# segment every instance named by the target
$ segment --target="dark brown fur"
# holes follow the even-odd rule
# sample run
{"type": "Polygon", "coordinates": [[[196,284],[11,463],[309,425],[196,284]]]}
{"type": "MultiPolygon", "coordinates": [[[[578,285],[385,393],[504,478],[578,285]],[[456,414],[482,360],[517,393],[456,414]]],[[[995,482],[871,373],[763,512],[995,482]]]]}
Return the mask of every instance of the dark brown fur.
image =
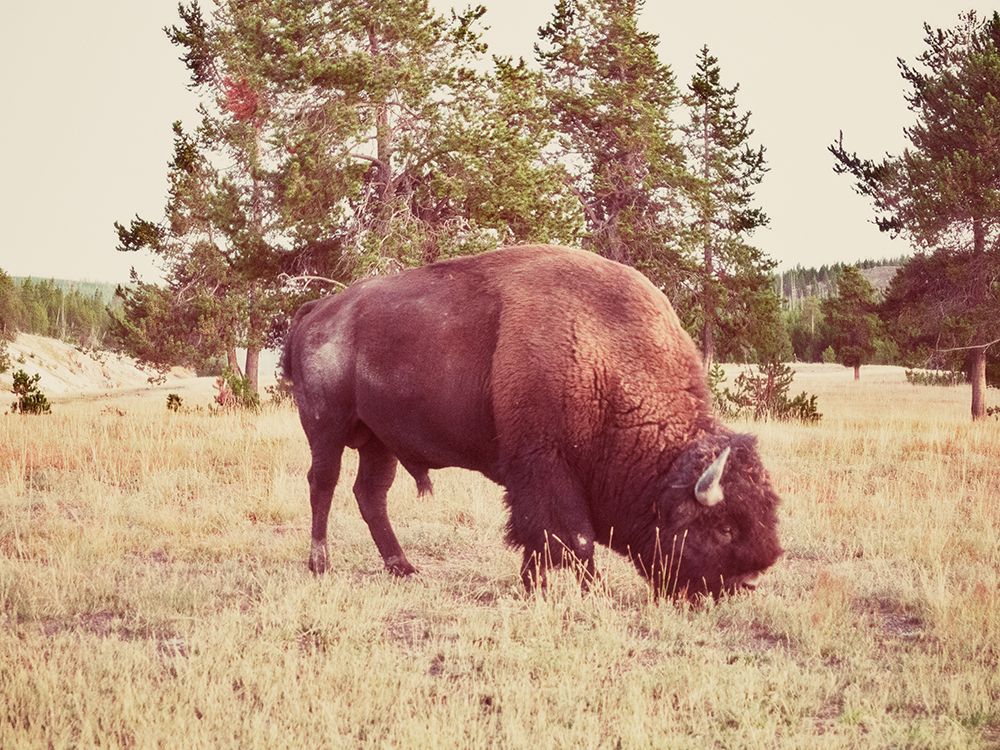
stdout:
{"type": "Polygon", "coordinates": [[[580,560],[585,578],[593,574],[593,543],[605,544],[628,556],[660,591],[720,594],[770,566],[781,553],[776,534],[775,497],[750,436],[734,435],[712,417],[699,355],[664,296],[637,271],[582,251],[540,246],[508,248],[472,257],[451,260],[356,284],[335,296],[302,307],[291,326],[281,364],[292,386],[313,457],[309,477],[313,519],[311,569],[325,571],[327,516],[345,445],[359,449],[360,461],[354,495],[388,569],[403,576],[415,571],[401,550],[386,513],[386,495],[399,461],[427,492],[429,469],[456,466],[478,471],[507,489],[509,541],[523,549],[525,583],[544,582],[546,561],[580,560]],[[726,445],[733,449],[722,479],[726,500],[710,508],[695,501],[693,487],[703,471],[726,445]]]}

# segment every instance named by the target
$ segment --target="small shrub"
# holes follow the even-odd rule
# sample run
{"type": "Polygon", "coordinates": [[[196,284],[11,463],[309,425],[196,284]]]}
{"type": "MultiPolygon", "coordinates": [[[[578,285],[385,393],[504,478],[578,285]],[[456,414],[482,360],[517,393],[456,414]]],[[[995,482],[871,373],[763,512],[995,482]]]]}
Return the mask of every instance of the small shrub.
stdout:
{"type": "Polygon", "coordinates": [[[995,406],[991,407],[986,407],[986,416],[991,417],[995,419],[1000,420],[1000,406],[995,406]]]}
{"type": "Polygon", "coordinates": [[[905,375],[908,383],[915,385],[948,386],[956,386],[964,383],[966,379],[964,373],[947,370],[906,370],[905,375]]]}
{"type": "Polygon", "coordinates": [[[39,387],[40,375],[29,376],[24,370],[19,370],[13,373],[13,381],[12,392],[17,396],[17,400],[12,403],[11,409],[12,413],[31,414],[47,414],[51,412],[49,401],[39,387]]]}
{"type": "Polygon", "coordinates": [[[183,401],[182,397],[175,393],[168,393],[166,401],[166,408],[170,411],[175,412],[179,412],[183,405],[183,401]]]}
{"type": "Polygon", "coordinates": [[[728,397],[730,391],[724,386],[727,379],[724,368],[716,361],[709,370],[707,374],[707,380],[712,399],[713,408],[718,415],[727,418],[732,418],[737,416],[734,410],[732,401],[728,397]]]}
{"type": "Polygon", "coordinates": [[[823,362],[829,364],[833,364],[837,362],[837,357],[835,352],[832,346],[828,346],[822,351],[821,357],[823,362]]]}
{"type": "Polygon", "coordinates": [[[757,421],[799,421],[807,423],[816,423],[823,417],[817,407],[817,397],[803,392],[792,398],[787,393],[795,374],[789,365],[777,362],[768,362],[752,368],[747,368],[736,377],[733,390],[723,386],[725,377],[720,366],[714,365],[708,379],[716,413],[727,418],[748,418],[757,421]]]}
{"type": "Polygon", "coordinates": [[[216,381],[217,394],[215,400],[219,408],[223,410],[244,409],[255,411],[259,409],[260,403],[258,394],[254,392],[249,380],[245,377],[227,368],[216,381]]]}
{"type": "Polygon", "coordinates": [[[267,393],[272,406],[278,407],[293,404],[293,396],[291,388],[291,381],[279,376],[275,384],[265,388],[265,393],[267,393]]]}

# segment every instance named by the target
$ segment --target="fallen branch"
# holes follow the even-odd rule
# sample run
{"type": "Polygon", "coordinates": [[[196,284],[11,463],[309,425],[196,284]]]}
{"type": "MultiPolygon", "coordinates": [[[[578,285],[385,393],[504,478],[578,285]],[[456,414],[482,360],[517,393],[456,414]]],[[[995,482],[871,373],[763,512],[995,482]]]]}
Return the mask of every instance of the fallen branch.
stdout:
{"type": "Polygon", "coordinates": [[[959,351],[977,349],[982,349],[984,350],[995,344],[1000,343],[1000,337],[992,341],[982,344],[972,345],[952,348],[938,349],[936,351],[941,353],[959,351]]]}
{"type": "Polygon", "coordinates": [[[279,277],[283,282],[290,283],[305,281],[301,288],[306,289],[312,281],[316,281],[331,284],[341,290],[346,289],[348,285],[337,280],[325,277],[309,275],[305,275],[291,276],[285,273],[280,273],[279,277]]]}

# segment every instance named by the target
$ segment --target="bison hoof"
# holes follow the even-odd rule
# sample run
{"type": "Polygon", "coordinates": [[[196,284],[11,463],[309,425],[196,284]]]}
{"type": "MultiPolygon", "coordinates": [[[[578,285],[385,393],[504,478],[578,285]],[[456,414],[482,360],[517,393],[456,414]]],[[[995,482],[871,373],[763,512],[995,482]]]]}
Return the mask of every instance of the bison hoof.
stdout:
{"type": "Polygon", "coordinates": [[[418,572],[417,569],[404,558],[391,558],[386,561],[386,569],[393,575],[399,577],[406,577],[418,572]]]}
{"type": "Polygon", "coordinates": [[[314,542],[311,549],[308,562],[309,570],[316,575],[323,575],[327,569],[327,553],[325,545],[314,542]]]}

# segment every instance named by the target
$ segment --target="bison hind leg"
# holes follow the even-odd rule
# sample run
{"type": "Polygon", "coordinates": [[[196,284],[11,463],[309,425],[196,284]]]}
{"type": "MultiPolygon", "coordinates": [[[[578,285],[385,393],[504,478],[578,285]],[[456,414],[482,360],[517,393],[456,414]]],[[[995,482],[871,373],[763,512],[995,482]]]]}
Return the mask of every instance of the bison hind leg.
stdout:
{"type": "Polygon", "coordinates": [[[359,448],[359,465],[354,492],[360,511],[388,571],[394,575],[402,577],[416,573],[416,569],[407,559],[401,548],[388,517],[387,508],[387,495],[395,476],[397,459],[380,440],[373,436],[359,448]]]}

